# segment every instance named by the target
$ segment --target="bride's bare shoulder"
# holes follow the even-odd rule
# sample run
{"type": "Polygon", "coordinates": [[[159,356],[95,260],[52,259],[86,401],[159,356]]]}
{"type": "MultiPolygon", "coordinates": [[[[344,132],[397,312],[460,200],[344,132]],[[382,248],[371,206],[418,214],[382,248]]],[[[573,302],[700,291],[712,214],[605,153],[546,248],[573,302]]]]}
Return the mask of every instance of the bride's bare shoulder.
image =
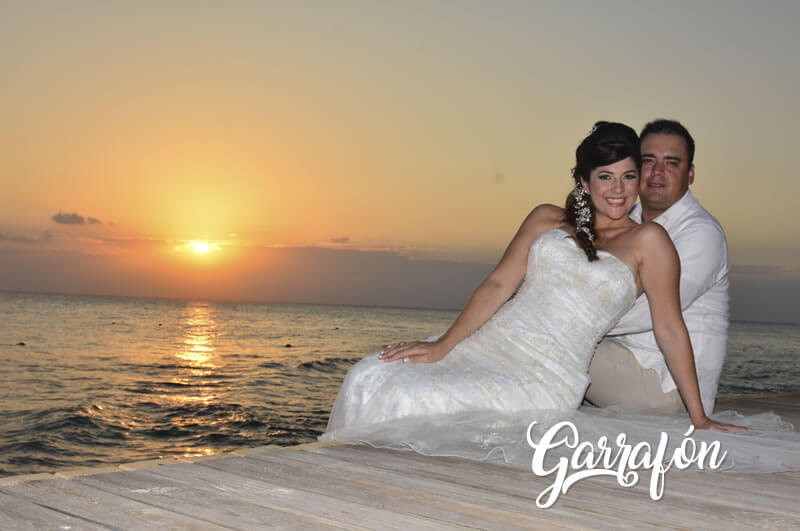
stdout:
{"type": "Polygon", "coordinates": [[[632,235],[635,239],[635,244],[637,248],[647,251],[665,250],[674,252],[674,245],[666,230],[659,224],[651,221],[642,224],[638,226],[632,231],[632,235]]]}
{"type": "Polygon", "coordinates": [[[529,246],[542,234],[547,231],[561,226],[564,221],[564,210],[552,204],[543,204],[534,208],[525,218],[512,241],[512,245],[522,246],[526,253],[529,246]]]}
{"type": "Polygon", "coordinates": [[[635,228],[635,232],[637,233],[637,237],[644,238],[653,238],[660,239],[665,237],[669,238],[668,234],[664,228],[659,224],[653,221],[649,221],[638,225],[635,228]]]}
{"type": "Polygon", "coordinates": [[[564,209],[552,204],[542,204],[535,207],[528,215],[525,220],[524,224],[531,226],[558,226],[564,222],[564,209]]]}

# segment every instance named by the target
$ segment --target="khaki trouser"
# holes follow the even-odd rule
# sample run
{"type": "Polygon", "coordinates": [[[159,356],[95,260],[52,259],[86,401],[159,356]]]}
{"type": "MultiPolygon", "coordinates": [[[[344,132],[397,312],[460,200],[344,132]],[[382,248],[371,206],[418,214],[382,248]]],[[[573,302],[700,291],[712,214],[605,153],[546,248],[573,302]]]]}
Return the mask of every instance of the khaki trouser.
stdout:
{"type": "Polygon", "coordinates": [[[649,409],[668,412],[682,412],[686,411],[677,389],[665,394],[661,388],[660,377],[656,371],[640,366],[631,351],[615,341],[606,339],[599,344],[589,368],[591,381],[586,394],[586,400],[599,407],[615,405],[637,409],[649,409]]]}

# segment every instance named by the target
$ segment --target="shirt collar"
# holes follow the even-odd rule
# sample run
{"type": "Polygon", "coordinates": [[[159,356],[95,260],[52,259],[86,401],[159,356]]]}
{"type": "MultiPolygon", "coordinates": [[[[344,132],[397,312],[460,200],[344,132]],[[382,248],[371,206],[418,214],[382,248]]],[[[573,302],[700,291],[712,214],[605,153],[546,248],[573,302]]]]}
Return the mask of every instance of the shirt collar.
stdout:
{"type": "MultiPolygon", "coordinates": [[[[677,201],[660,215],[652,220],[662,225],[665,229],[669,227],[678,220],[682,219],[686,213],[694,207],[698,202],[693,196],[690,190],[687,190],[683,197],[677,201]]],[[[639,202],[630,210],[629,217],[638,223],[642,223],[642,208],[639,202]]]]}

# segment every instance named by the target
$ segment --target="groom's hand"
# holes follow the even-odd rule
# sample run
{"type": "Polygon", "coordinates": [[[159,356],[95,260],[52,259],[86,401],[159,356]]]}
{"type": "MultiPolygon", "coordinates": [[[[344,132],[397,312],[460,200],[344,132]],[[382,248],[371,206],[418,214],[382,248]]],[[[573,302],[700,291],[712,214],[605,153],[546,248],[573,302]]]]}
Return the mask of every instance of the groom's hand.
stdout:
{"type": "Polygon", "coordinates": [[[745,431],[750,429],[746,427],[714,421],[706,417],[698,423],[695,423],[695,428],[712,431],[722,431],[726,432],[745,431]]]}

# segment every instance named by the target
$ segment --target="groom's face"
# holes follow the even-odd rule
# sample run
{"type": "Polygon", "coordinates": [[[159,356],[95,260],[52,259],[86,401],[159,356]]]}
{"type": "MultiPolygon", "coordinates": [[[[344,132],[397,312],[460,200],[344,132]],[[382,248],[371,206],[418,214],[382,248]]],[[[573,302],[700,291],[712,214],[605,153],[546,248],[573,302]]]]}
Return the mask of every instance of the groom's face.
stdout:
{"type": "Polygon", "coordinates": [[[686,142],[682,136],[675,134],[651,133],[641,140],[642,168],[639,192],[643,208],[654,217],[666,210],[683,196],[694,179],[694,165],[689,163],[686,142]]]}

